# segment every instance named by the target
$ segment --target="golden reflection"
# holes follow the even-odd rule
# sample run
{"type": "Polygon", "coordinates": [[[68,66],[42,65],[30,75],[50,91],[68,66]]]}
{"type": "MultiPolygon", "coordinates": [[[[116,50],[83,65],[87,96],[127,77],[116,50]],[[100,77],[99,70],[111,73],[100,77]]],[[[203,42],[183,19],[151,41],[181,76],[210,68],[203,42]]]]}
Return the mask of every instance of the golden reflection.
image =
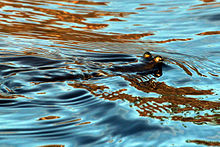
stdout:
{"type": "MultiPolygon", "coordinates": [[[[59,122],[60,123],[55,123],[55,125],[59,125],[66,124],[74,122],[75,122],[77,123],[73,125],[78,126],[90,124],[92,123],[88,121],[86,122],[79,122],[83,120],[80,118],[77,119],[67,121],[59,122]]],[[[44,120],[44,119],[43,118],[43,120],[44,120]]]]}
{"type": "Polygon", "coordinates": [[[10,95],[0,94],[0,99],[13,99],[18,98],[16,96],[12,95],[10,95]]]}
{"type": "Polygon", "coordinates": [[[65,145],[62,145],[54,144],[52,145],[43,145],[38,147],[65,147],[65,145]]]}
{"type": "Polygon", "coordinates": [[[201,0],[199,1],[208,2],[215,2],[217,0],[201,0]]]}
{"type": "Polygon", "coordinates": [[[37,120],[49,120],[61,118],[58,116],[45,116],[47,117],[42,117],[37,120]]]}
{"type": "Polygon", "coordinates": [[[215,77],[220,77],[218,75],[208,72],[209,74],[215,77]]]}
{"type": "Polygon", "coordinates": [[[46,94],[46,92],[40,92],[36,94],[42,95],[46,94]]]}
{"type": "MultiPolygon", "coordinates": [[[[94,33],[88,30],[94,30],[106,28],[110,24],[96,23],[89,23],[85,21],[89,18],[100,18],[104,16],[121,17],[125,17],[132,14],[137,14],[133,12],[113,12],[93,10],[88,7],[87,10],[84,10],[84,13],[71,13],[67,11],[55,9],[37,7],[39,3],[35,2],[23,2],[30,5],[23,5],[17,1],[7,0],[3,2],[0,2],[0,7],[10,7],[2,11],[8,14],[0,13],[0,21],[2,22],[0,25],[0,31],[4,33],[9,33],[18,37],[28,38],[49,39],[57,40],[63,41],[69,40],[79,42],[113,42],[131,42],[131,40],[135,40],[146,36],[155,35],[152,33],[130,34],[112,34],[94,33]],[[24,21],[19,21],[19,19],[24,19],[24,21]],[[12,9],[9,8],[12,7],[12,9]]],[[[75,5],[106,5],[109,3],[103,2],[81,1],[73,1],[72,4],[75,5]]],[[[113,18],[108,21],[125,21],[117,18],[113,18]]],[[[80,6],[78,7],[73,7],[71,8],[76,10],[76,11],[80,10],[82,11],[80,6]]],[[[50,1],[45,3],[51,3],[50,1]]]]}
{"type": "Polygon", "coordinates": [[[147,41],[150,43],[166,43],[176,41],[188,41],[193,39],[191,38],[188,38],[184,39],[171,39],[159,41],[147,41]]]}
{"type": "Polygon", "coordinates": [[[176,63],[173,63],[177,65],[184,70],[188,75],[192,76],[192,74],[189,70],[189,69],[185,67],[182,63],[176,61],[172,61],[176,63]]]}
{"type": "Polygon", "coordinates": [[[203,32],[195,35],[219,35],[220,33],[220,31],[207,31],[209,32],[203,32]]]}
{"type": "Polygon", "coordinates": [[[139,7],[137,8],[136,9],[136,10],[147,9],[147,7],[139,7]]]}
{"type": "MultiPolygon", "coordinates": [[[[200,4],[196,5],[192,5],[191,7],[193,7],[187,10],[190,10],[202,9],[213,8],[220,7],[220,3],[218,2],[211,1],[213,2],[211,3],[208,2],[200,4]]],[[[205,2],[205,0],[203,1],[205,2]]]]}
{"type": "Polygon", "coordinates": [[[194,143],[208,146],[220,146],[220,142],[212,141],[198,140],[187,140],[188,143],[194,143]]]}
{"type": "MultiPolygon", "coordinates": [[[[31,97],[27,97],[23,95],[19,95],[19,94],[10,94],[10,95],[8,95],[3,93],[2,94],[0,94],[0,99],[16,99],[16,98],[26,98],[26,99],[33,99],[31,97]]],[[[7,88],[8,89],[8,88],[7,88]]],[[[8,91],[9,91],[9,90],[8,91]]]]}
{"type": "MultiPolygon", "coordinates": [[[[78,27],[78,26],[72,26],[73,28],[80,28],[80,29],[93,29],[93,30],[100,29],[104,28],[108,26],[108,24],[89,24],[89,23],[84,23],[86,25],[86,27],[78,27]]],[[[83,23],[82,23],[83,24],[83,23]]]]}
{"type": "Polygon", "coordinates": [[[183,95],[208,95],[215,94],[211,91],[213,90],[197,90],[191,87],[185,87],[177,88],[170,86],[167,85],[163,82],[155,82],[155,81],[151,79],[146,81],[139,81],[139,78],[131,78],[124,76],[123,77],[123,78],[131,83],[130,85],[138,89],[139,90],[149,93],[150,92],[154,92],[160,94],[164,95],[162,96],[169,95],[178,95],[176,96],[183,95]]]}
{"type": "Polygon", "coordinates": [[[75,124],[75,126],[79,126],[89,124],[91,124],[91,122],[81,122],[83,123],[75,124]]]}
{"type": "MultiPolygon", "coordinates": [[[[84,1],[79,0],[81,1],[72,1],[72,3],[86,5],[106,5],[110,2],[97,2],[82,0],[84,1]]],[[[67,2],[69,2],[68,0],[67,2]]]]}
{"type": "MultiPolygon", "coordinates": [[[[200,95],[210,95],[215,94],[210,90],[197,90],[191,87],[183,87],[177,88],[170,86],[163,82],[158,82],[151,78],[138,77],[133,77],[133,78],[126,76],[120,76],[130,83],[130,85],[138,90],[142,91],[146,93],[155,93],[160,95],[157,97],[145,97],[135,96],[126,93],[127,89],[122,88],[118,90],[114,91],[110,91],[110,89],[108,86],[92,84],[86,83],[87,82],[68,84],[75,88],[82,88],[87,90],[91,92],[94,96],[108,100],[114,101],[120,99],[129,101],[141,116],[154,118],[162,120],[171,119],[175,121],[192,122],[196,124],[205,124],[209,123],[214,124],[220,124],[219,115],[215,114],[215,110],[219,110],[219,102],[215,102],[197,99],[189,96],[195,95],[199,96],[200,95]],[[207,113],[203,114],[204,111],[207,111],[207,113]],[[192,117],[193,114],[197,115],[192,117]],[[146,80],[144,82],[143,78],[146,80]]],[[[112,75],[106,74],[106,77],[111,77],[112,75]]]]}
{"type": "Polygon", "coordinates": [[[204,75],[200,72],[199,71],[196,67],[187,63],[183,61],[181,61],[193,70],[200,76],[206,77],[208,76],[204,75]]]}
{"type": "Polygon", "coordinates": [[[107,21],[126,21],[121,19],[116,18],[112,18],[107,21]]]}

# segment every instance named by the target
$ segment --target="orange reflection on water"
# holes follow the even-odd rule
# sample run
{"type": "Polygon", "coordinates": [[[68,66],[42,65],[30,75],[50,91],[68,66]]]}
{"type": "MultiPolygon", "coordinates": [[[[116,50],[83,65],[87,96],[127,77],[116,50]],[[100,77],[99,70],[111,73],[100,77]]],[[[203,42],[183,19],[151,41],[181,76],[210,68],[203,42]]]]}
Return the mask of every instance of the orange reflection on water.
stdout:
{"type": "Polygon", "coordinates": [[[86,122],[79,122],[83,120],[80,118],[76,119],[67,121],[63,121],[58,123],[54,123],[57,125],[66,124],[74,122],[75,122],[77,123],[73,125],[78,126],[90,124],[92,123],[88,121],[86,122]]]}
{"type": "Polygon", "coordinates": [[[219,102],[216,102],[201,100],[200,99],[186,96],[187,95],[210,95],[215,94],[210,90],[197,90],[191,87],[184,87],[176,88],[168,85],[163,82],[157,82],[151,79],[145,81],[141,80],[137,77],[131,78],[124,76],[122,76],[125,80],[130,82],[130,86],[135,88],[146,93],[156,93],[160,95],[159,97],[148,97],[142,96],[144,97],[135,96],[126,93],[127,89],[122,88],[116,91],[108,91],[110,90],[108,86],[92,84],[89,84],[85,82],[80,83],[68,84],[75,88],[82,88],[87,90],[91,92],[94,96],[114,101],[119,99],[128,101],[135,106],[136,110],[139,112],[140,116],[150,117],[162,120],[168,119],[170,118],[175,121],[192,122],[198,124],[204,124],[209,123],[220,124],[219,119],[219,115],[215,114],[212,114],[208,112],[205,114],[199,114],[206,110],[211,111],[219,110],[219,102]],[[193,118],[190,114],[197,114],[193,118]],[[106,91],[101,93],[97,91],[106,91]]]}
{"type": "Polygon", "coordinates": [[[210,122],[208,123],[218,124],[218,125],[220,124],[220,120],[219,119],[220,115],[219,114],[215,114],[213,115],[205,115],[207,116],[198,115],[196,116],[196,120],[194,117],[190,117],[176,116],[173,117],[172,120],[180,120],[184,122],[194,122],[199,124],[203,124],[204,122],[204,124],[210,122]]]}
{"type": "Polygon", "coordinates": [[[206,31],[208,32],[203,32],[195,35],[216,35],[220,34],[220,31],[206,31]]]}
{"type": "Polygon", "coordinates": [[[164,43],[176,41],[188,41],[193,39],[191,38],[188,38],[184,39],[171,39],[159,41],[149,41],[149,43],[164,43]]]}
{"type": "MultiPolygon", "coordinates": [[[[125,17],[132,14],[137,14],[133,12],[116,12],[100,11],[87,8],[82,14],[78,13],[72,13],[62,10],[46,8],[37,7],[39,3],[35,2],[33,5],[31,2],[25,2],[32,5],[23,5],[17,1],[13,1],[13,4],[12,0],[8,0],[4,2],[0,2],[1,7],[5,7],[7,6],[12,7],[17,9],[6,9],[2,11],[9,13],[8,14],[0,13],[1,18],[0,19],[3,23],[0,24],[0,31],[12,35],[16,35],[17,37],[28,38],[48,39],[59,40],[60,44],[62,40],[65,41],[88,42],[131,42],[131,40],[136,40],[143,37],[153,35],[153,33],[129,34],[118,34],[114,33],[109,35],[107,34],[88,31],[106,28],[110,24],[96,23],[89,23],[85,21],[89,18],[100,18],[104,16],[121,17],[125,17]],[[18,18],[24,18],[24,21],[18,21],[18,18]],[[68,22],[68,25],[64,24],[68,22]],[[40,18],[44,17],[44,19],[40,18]]],[[[106,2],[78,1],[72,1],[73,5],[107,5],[106,2]]],[[[120,21],[122,20],[117,18],[113,18],[108,21],[120,21]]],[[[81,6],[77,7],[73,7],[76,11],[81,10],[81,6]]],[[[50,1],[47,3],[51,3],[50,1]]]]}
{"type": "Polygon", "coordinates": [[[206,3],[195,5],[190,6],[193,7],[187,10],[193,10],[202,9],[213,8],[220,7],[220,3],[218,2],[211,2],[213,3],[206,2],[206,3]]]}
{"type": "MultiPolygon", "coordinates": [[[[72,3],[86,5],[106,5],[110,2],[97,2],[82,0],[84,1],[72,1],[72,3]]],[[[68,0],[67,2],[69,2],[68,0]]]]}
{"type": "Polygon", "coordinates": [[[137,8],[136,9],[136,10],[147,9],[147,7],[139,7],[137,8]]]}
{"type": "Polygon", "coordinates": [[[45,116],[47,117],[42,117],[37,120],[48,120],[61,118],[58,116],[45,116]]]}
{"type": "Polygon", "coordinates": [[[112,18],[107,21],[126,21],[121,19],[116,18],[112,18]]]}
{"type": "Polygon", "coordinates": [[[160,94],[164,95],[162,96],[169,95],[208,95],[215,94],[211,91],[213,90],[197,90],[191,87],[185,87],[177,88],[170,86],[166,85],[165,82],[156,82],[152,80],[148,80],[144,82],[140,82],[138,78],[129,78],[125,76],[123,76],[124,79],[130,82],[131,82],[131,86],[132,86],[138,89],[139,90],[149,93],[150,92],[154,92],[160,94]]]}
{"type": "Polygon", "coordinates": [[[52,145],[43,145],[38,147],[65,147],[65,145],[62,145],[54,144],[52,145]]]}
{"type": "Polygon", "coordinates": [[[75,124],[75,126],[79,126],[89,124],[91,124],[91,122],[81,122],[83,123],[75,124]]]}
{"type": "Polygon", "coordinates": [[[220,142],[211,141],[199,140],[187,140],[188,143],[194,143],[208,146],[220,146],[220,142]]]}
{"type": "Polygon", "coordinates": [[[177,65],[184,70],[188,75],[192,76],[192,74],[189,70],[189,69],[185,67],[187,66],[185,66],[181,63],[176,61],[172,61],[176,63],[173,63],[177,65]]]}
{"type": "Polygon", "coordinates": [[[201,0],[199,1],[208,2],[215,2],[217,0],[201,0]]]}
{"type": "MultiPolygon", "coordinates": [[[[15,94],[5,95],[7,94],[0,94],[0,99],[13,99],[20,98],[33,99],[31,97],[27,97],[23,95],[15,94]]],[[[7,88],[7,89],[10,93],[11,90],[7,88]]]]}
{"type": "Polygon", "coordinates": [[[13,99],[18,98],[16,96],[12,95],[2,95],[1,93],[0,98],[1,99],[13,99]]]}

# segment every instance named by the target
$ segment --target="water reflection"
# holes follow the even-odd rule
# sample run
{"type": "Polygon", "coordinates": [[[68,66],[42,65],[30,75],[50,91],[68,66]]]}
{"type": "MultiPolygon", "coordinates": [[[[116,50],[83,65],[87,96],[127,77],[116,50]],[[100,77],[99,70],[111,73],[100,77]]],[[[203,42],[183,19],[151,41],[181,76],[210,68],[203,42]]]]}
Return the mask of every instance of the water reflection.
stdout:
{"type": "Polygon", "coordinates": [[[183,2],[175,1],[165,3],[159,0],[149,3],[138,2],[132,0],[128,2],[116,1],[83,1],[51,0],[46,1],[14,0],[2,0],[0,4],[0,35],[1,39],[0,48],[0,105],[1,113],[0,130],[1,144],[7,146],[86,146],[188,146],[197,144],[219,146],[217,129],[219,123],[219,68],[219,28],[218,21],[219,3],[213,0],[196,0],[183,2]],[[161,57],[164,61],[159,63],[156,57],[161,57]],[[153,55],[148,57],[145,51],[149,52],[153,55]]]}
{"type": "Polygon", "coordinates": [[[129,81],[131,86],[137,89],[147,93],[153,92],[161,95],[158,97],[142,97],[134,96],[124,93],[128,90],[122,89],[112,92],[113,91],[103,93],[99,93],[99,90],[105,91],[104,90],[110,87],[94,85],[84,83],[82,84],[69,84],[76,88],[84,88],[91,91],[95,96],[106,99],[111,100],[116,100],[120,99],[130,101],[131,105],[135,106],[140,115],[141,116],[145,116],[155,118],[162,120],[171,118],[172,120],[193,122],[197,124],[205,124],[210,123],[219,124],[218,115],[215,110],[219,110],[219,103],[215,102],[200,100],[190,97],[186,97],[186,95],[209,95],[214,93],[210,90],[197,90],[191,87],[185,87],[177,88],[166,85],[164,82],[157,82],[151,79],[147,80],[143,77],[135,78],[131,78],[124,76],[122,77],[126,80],[129,81]],[[206,111],[205,115],[199,115],[204,112],[206,111]],[[213,115],[209,115],[212,111],[213,115]],[[168,114],[171,116],[163,116],[168,114]],[[192,117],[191,116],[196,114],[196,116],[192,117]],[[209,114],[207,110],[210,110],[209,114]]]}
{"type": "MultiPolygon", "coordinates": [[[[1,14],[3,23],[1,25],[1,32],[8,33],[18,36],[30,38],[47,39],[59,40],[61,41],[72,40],[71,44],[72,43],[92,41],[96,40],[98,42],[106,41],[115,42],[124,42],[123,39],[138,39],[145,36],[153,35],[152,33],[130,34],[124,34],[108,35],[97,33],[93,33],[89,31],[82,31],[85,29],[100,29],[104,28],[108,26],[108,24],[102,24],[86,23],[85,20],[89,18],[97,18],[105,16],[111,16],[124,17],[128,15],[134,13],[122,12],[108,12],[102,11],[86,10],[87,14],[77,14],[66,11],[54,9],[49,9],[38,7],[34,7],[32,6],[13,3],[1,2],[1,5],[4,9],[4,6],[11,6],[7,9],[3,11],[7,14],[1,14]],[[19,18],[25,18],[24,21],[19,22],[19,18]],[[82,29],[82,30],[72,29],[77,28],[82,29]],[[20,8],[23,11],[19,11],[20,8]],[[32,23],[36,21],[38,23],[32,23]],[[77,25],[71,25],[75,23],[77,25]],[[26,32],[25,34],[22,32],[26,32]]],[[[76,1],[75,5],[76,4],[86,4],[92,5],[97,3],[82,1],[84,2],[80,2],[76,1]]],[[[31,3],[27,2],[27,4],[33,4],[31,3]]],[[[105,4],[104,2],[100,4],[105,4]]]]}

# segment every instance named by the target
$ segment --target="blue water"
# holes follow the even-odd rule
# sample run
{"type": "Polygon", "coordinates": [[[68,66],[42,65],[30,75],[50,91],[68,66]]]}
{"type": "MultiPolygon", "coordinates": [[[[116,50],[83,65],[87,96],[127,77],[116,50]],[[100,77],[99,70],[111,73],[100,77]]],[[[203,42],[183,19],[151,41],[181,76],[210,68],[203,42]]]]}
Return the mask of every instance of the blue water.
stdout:
{"type": "Polygon", "coordinates": [[[80,1],[54,0],[43,1],[39,0],[1,0],[0,5],[0,92],[0,146],[26,147],[35,146],[63,146],[67,147],[80,146],[120,146],[125,147],[159,146],[163,147],[172,146],[179,147],[220,145],[219,118],[219,106],[220,41],[220,2],[216,1],[199,0],[179,1],[163,1],[157,0],[148,2],[129,0],[125,1],[107,0],[80,1]],[[142,72],[136,71],[141,64],[148,64],[150,68],[152,62],[144,62],[143,55],[146,51],[151,53],[153,57],[160,55],[164,60],[161,66],[155,66],[142,72]],[[116,67],[129,67],[126,72],[111,70],[116,67]],[[160,75],[155,77],[155,72],[159,72],[160,75]]]}

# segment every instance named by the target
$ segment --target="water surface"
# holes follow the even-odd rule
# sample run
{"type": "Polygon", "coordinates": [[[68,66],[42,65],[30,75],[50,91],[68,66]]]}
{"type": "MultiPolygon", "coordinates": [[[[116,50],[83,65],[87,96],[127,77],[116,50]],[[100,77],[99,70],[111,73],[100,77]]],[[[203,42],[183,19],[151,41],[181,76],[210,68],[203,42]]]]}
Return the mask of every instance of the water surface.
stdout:
{"type": "Polygon", "coordinates": [[[219,117],[219,104],[220,40],[219,36],[220,14],[220,2],[212,0],[164,1],[159,0],[146,2],[131,0],[127,1],[103,0],[85,1],[53,0],[1,0],[0,5],[0,81],[1,85],[0,112],[0,142],[2,146],[63,146],[67,147],[78,146],[129,146],[133,147],[144,146],[220,146],[219,117]],[[165,58],[162,67],[153,68],[141,73],[135,70],[136,66],[144,62],[142,56],[147,50],[154,56],[159,55],[165,58]],[[111,70],[113,67],[133,67],[129,72],[111,70]]]}

